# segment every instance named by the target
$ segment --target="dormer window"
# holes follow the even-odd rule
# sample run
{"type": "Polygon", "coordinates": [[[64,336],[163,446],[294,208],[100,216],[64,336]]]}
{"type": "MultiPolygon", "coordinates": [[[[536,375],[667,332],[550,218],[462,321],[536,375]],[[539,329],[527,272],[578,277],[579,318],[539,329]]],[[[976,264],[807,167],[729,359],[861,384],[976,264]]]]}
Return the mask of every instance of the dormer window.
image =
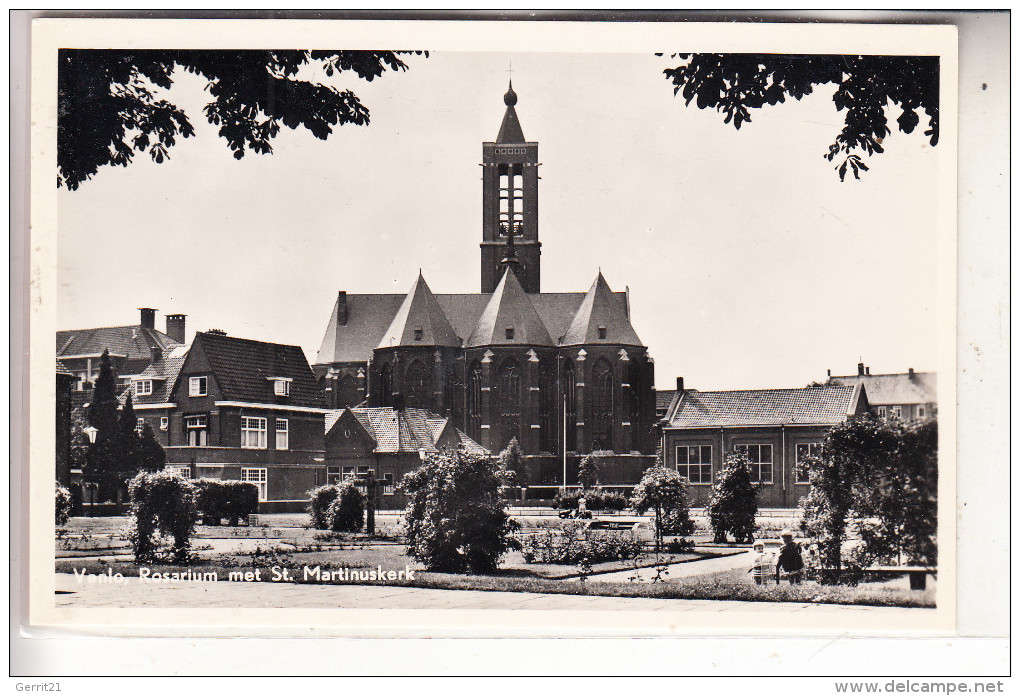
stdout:
{"type": "Polygon", "coordinates": [[[508,326],[505,330],[505,338],[508,340],[514,340],[514,326],[508,326]]]}
{"type": "Polygon", "coordinates": [[[134,391],[136,396],[142,396],[151,395],[153,390],[153,381],[149,378],[144,380],[136,380],[134,383],[134,391]]]}
{"type": "Polygon", "coordinates": [[[415,328],[414,331],[414,341],[423,341],[423,328],[415,328]]]}
{"type": "Polygon", "coordinates": [[[270,377],[269,380],[273,382],[274,395],[279,396],[289,396],[290,392],[290,384],[293,380],[291,378],[281,377],[270,377]]]}
{"type": "Polygon", "coordinates": [[[598,326],[598,338],[604,341],[607,337],[607,328],[604,326],[598,326]]]}
{"type": "Polygon", "coordinates": [[[207,376],[196,376],[189,378],[189,397],[207,396],[207,376]]]}

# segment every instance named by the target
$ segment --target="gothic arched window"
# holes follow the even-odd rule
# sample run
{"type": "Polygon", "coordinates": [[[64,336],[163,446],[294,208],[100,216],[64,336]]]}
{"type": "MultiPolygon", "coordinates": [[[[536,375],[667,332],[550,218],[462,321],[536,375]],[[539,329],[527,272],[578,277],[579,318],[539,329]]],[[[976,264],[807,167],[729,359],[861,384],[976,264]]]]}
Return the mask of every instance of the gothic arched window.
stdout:
{"type": "Polygon", "coordinates": [[[378,402],[383,406],[393,406],[393,384],[392,369],[389,363],[386,363],[380,371],[379,384],[381,393],[378,402]]]}
{"type": "Polygon", "coordinates": [[[573,362],[568,359],[564,362],[561,378],[561,389],[565,400],[566,440],[565,447],[567,451],[577,451],[576,436],[577,431],[576,396],[576,382],[574,366],[573,362]]]}
{"type": "Polygon", "coordinates": [[[506,445],[514,436],[520,441],[522,403],[521,382],[521,372],[517,363],[512,359],[508,359],[503,364],[499,373],[497,401],[500,420],[500,429],[501,445],[506,445]]]}
{"type": "Polygon", "coordinates": [[[467,412],[468,434],[477,441],[480,437],[482,411],[482,369],[476,360],[470,367],[468,378],[467,403],[467,412]]]}
{"type": "Polygon", "coordinates": [[[592,450],[613,450],[614,401],[614,377],[612,368],[605,359],[600,359],[593,370],[592,401],[592,450]]]}
{"type": "Polygon", "coordinates": [[[338,380],[337,389],[338,393],[337,398],[340,406],[357,406],[360,401],[358,389],[358,382],[357,378],[351,375],[346,375],[338,380]]]}
{"type": "Polygon", "coordinates": [[[539,448],[541,452],[555,453],[557,440],[556,433],[556,416],[557,402],[555,364],[551,362],[540,363],[539,378],[539,448]]]}
{"type": "Polygon", "coordinates": [[[431,407],[431,386],[428,371],[423,363],[419,360],[414,360],[407,368],[405,374],[405,390],[406,398],[405,403],[407,407],[427,409],[431,407]]]}
{"type": "Polygon", "coordinates": [[[645,442],[645,425],[642,418],[642,402],[644,398],[643,366],[635,359],[630,361],[630,374],[629,378],[630,390],[630,416],[632,439],[631,450],[641,450],[645,442]]]}

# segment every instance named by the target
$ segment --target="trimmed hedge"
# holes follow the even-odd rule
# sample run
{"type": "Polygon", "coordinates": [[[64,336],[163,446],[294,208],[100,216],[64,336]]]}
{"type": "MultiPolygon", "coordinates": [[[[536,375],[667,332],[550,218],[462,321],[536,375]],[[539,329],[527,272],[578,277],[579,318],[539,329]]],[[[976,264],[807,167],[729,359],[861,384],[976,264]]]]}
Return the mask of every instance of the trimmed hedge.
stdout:
{"type": "Polygon", "coordinates": [[[197,491],[197,509],[206,524],[219,524],[222,519],[228,519],[230,526],[237,526],[240,519],[244,519],[258,511],[258,489],[255,484],[233,480],[224,480],[203,478],[193,481],[197,491]]]}
{"type": "Polygon", "coordinates": [[[632,532],[614,532],[589,529],[586,525],[571,523],[563,526],[559,532],[550,530],[526,536],[522,539],[522,554],[526,563],[540,563],[573,565],[583,562],[589,564],[630,559],[640,554],[643,548],[643,542],[632,532]]]}
{"type": "Polygon", "coordinates": [[[307,509],[311,517],[311,526],[316,529],[338,532],[351,532],[360,531],[364,525],[365,495],[351,483],[345,482],[340,484],[322,486],[309,492],[310,501],[307,509]]]}
{"type": "Polygon", "coordinates": [[[171,536],[173,540],[169,555],[174,563],[186,563],[190,561],[191,538],[197,518],[196,487],[189,481],[169,471],[162,471],[157,473],[141,472],[131,480],[129,486],[133,519],[128,535],[137,562],[154,562],[160,560],[159,533],[171,536]]]}
{"type": "Polygon", "coordinates": [[[583,497],[586,502],[586,510],[602,510],[621,511],[629,508],[629,502],[627,498],[619,494],[595,490],[575,491],[559,494],[554,498],[553,507],[557,509],[570,510],[577,510],[579,499],[583,497]]]}
{"type": "Polygon", "coordinates": [[[330,530],[330,525],[329,508],[336,499],[339,493],[339,486],[331,485],[325,485],[309,491],[310,501],[307,510],[311,517],[311,525],[314,529],[323,530],[330,530]]]}

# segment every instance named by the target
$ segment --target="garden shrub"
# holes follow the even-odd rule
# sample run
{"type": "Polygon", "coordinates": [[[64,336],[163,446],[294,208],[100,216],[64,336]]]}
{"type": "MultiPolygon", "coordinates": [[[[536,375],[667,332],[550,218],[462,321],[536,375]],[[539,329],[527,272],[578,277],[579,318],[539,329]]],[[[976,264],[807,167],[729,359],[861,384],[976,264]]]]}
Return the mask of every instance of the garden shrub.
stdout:
{"type": "Polygon", "coordinates": [[[408,499],[405,515],[408,554],[425,565],[430,571],[486,573],[495,570],[502,555],[517,544],[512,534],[521,526],[509,517],[500,496],[501,470],[498,460],[492,457],[475,455],[459,450],[451,453],[437,453],[428,455],[419,468],[405,475],[400,487],[408,499]]]}
{"type": "Polygon", "coordinates": [[[357,487],[349,483],[344,483],[336,487],[337,495],[330,504],[327,510],[326,520],[332,532],[357,532],[363,528],[365,520],[365,496],[357,487]]]}
{"type": "Polygon", "coordinates": [[[339,493],[339,486],[331,485],[326,485],[317,488],[309,492],[310,500],[307,510],[311,517],[311,524],[314,529],[325,530],[330,529],[329,510],[330,506],[337,497],[339,493]]]}
{"type": "Polygon", "coordinates": [[[674,470],[660,466],[654,466],[645,471],[631,498],[631,507],[640,515],[651,509],[655,512],[656,532],[656,551],[658,552],[663,535],[685,535],[694,532],[694,524],[690,517],[687,496],[688,481],[674,470]]]}
{"type": "Polygon", "coordinates": [[[155,562],[160,554],[160,545],[157,534],[162,533],[172,538],[170,552],[171,560],[180,563],[189,562],[191,539],[197,518],[196,489],[191,482],[171,472],[163,471],[155,473],[143,472],[135,476],[128,485],[132,506],[132,526],[129,536],[137,562],[155,562]]]}
{"type": "Polygon", "coordinates": [[[258,489],[255,484],[239,481],[202,478],[193,482],[197,490],[196,502],[198,511],[202,516],[207,524],[219,524],[221,519],[227,519],[231,526],[236,526],[240,520],[258,511],[258,489]]]}
{"type": "Polygon", "coordinates": [[[72,500],[71,493],[57,481],[55,491],[55,525],[62,526],[68,522],[72,508],[72,500]]]}
{"type": "Polygon", "coordinates": [[[713,487],[708,511],[716,543],[727,543],[727,534],[732,534],[738,543],[749,543],[753,541],[753,535],[756,528],[755,519],[757,512],[757,489],[752,481],[746,452],[732,451],[726,458],[723,470],[719,475],[713,487]]]}
{"type": "Polygon", "coordinates": [[[583,561],[589,564],[629,559],[638,556],[643,548],[643,542],[632,532],[618,532],[589,529],[587,525],[573,522],[565,524],[560,530],[548,530],[523,537],[521,549],[525,561],[529,563],[544,563],[574,565],[583,561]]]}

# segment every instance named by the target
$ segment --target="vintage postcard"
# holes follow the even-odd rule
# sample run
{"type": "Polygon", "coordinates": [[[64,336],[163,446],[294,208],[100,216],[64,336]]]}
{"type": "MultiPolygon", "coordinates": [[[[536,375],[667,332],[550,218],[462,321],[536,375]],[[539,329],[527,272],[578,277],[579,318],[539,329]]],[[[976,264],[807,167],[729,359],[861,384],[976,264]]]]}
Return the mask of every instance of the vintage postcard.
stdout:
{"type": "Polygon", "coordinates": [[[120,635],[429,635],[433,636],[952,635],[955,619],[957,30],[944,26],[646,23],[44,19],[33,25],[32,100],[30,623],[35,627],[120,635]]]}

